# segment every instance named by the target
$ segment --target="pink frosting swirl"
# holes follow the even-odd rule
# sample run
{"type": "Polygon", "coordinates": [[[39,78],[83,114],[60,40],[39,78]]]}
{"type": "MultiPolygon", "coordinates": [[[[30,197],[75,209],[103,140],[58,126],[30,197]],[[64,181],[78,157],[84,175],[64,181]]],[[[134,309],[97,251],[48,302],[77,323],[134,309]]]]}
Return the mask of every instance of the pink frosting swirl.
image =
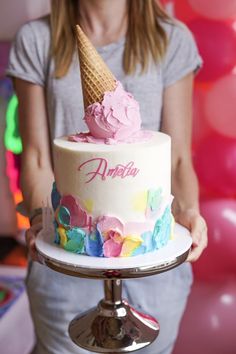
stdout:
{"type": "Polygon", "coordinates": [[[125,140],[141,129],[141,120],[138,102],[134,99],[132,95],[124,90],[121,83],[117,81],[117,86],[115,90],[110,92],[105,92],[103,100],[101,104],[97,102],[87,107],[84,118],[91,134],[94,138],[101,139],[113,139],[119,141],[125,140]]]}
{"type": "Polygon", "coordinates": [[[150,131],[145,131],[141,130],[141,119],[139,105],[132,95],[124,90],[122,84],[117,80],[117,85],[115,90],[104,93],[103,101],[101,103],[97,102],[92,104],[86,108],[84,119],[90,131],[86,133],[81,132],[74,135],[69,136],[69,141],[80,142],[85,142],[99,144],[115,144],[121,142],[131,143],[135,142],[146,141],[153,135],[150,131]]]}

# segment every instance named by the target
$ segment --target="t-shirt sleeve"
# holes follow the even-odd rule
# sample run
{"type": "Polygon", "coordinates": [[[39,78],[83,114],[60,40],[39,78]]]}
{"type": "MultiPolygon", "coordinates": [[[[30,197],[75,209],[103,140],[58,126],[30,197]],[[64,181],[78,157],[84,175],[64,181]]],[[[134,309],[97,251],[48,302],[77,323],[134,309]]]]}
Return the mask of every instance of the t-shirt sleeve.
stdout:
{"type": "Polygon", "coordinates": [[[45,62],[44,53],[45,47],[40,40],[41,33],[37,33],[37,28],[29,22],[22,27],[17,34],[11,48],[9,58],[8,67],[6,71],[6,74],[11,77],[19,78],[29,82],[43,86],[45,85],[45,62]]]}
{"type": "Polygon", "coordinates": [[[197,46],[192,34],[186,26],[178,22],[174,25],[170,25],[169,42],[166,54],[164,59],[163,66],[163,81],[164,87],[170,86],[188,74],[192,72],[196,73],[202,65],[202,59],[199,54],[197,46]]]}

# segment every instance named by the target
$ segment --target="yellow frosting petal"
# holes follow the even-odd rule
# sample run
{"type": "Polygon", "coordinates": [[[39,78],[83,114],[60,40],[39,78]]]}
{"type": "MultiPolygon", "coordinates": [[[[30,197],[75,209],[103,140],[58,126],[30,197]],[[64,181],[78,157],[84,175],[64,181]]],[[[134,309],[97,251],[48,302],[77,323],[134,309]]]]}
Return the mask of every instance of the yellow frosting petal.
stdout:
{"type": "Polygon", "coordinates": [[[124,242],[122,246],[122,248],[120,256],[123,257],[128,257],[132,255],[133,251],[141,245],[143,241],[141,237],[138,235],[128,235],[127,237],[126,235],[124,242]]]}
{"type": "Polygon", "coordinates": [[[68,240],[67,239],[66,230],[64,228],[60,227],[58,229],[57,227],[58,234],[59,232],[60,240],[60,244],[63,248],[65,246],[68,240]]]}
{"type": "Polygon", "coordinates": [[[83,205],[86,210],[88,213],[92,213],[94,205],[94,201],[92,199],[88,199],[83,201],[83,205]]]}
{"type": "Polygon", "coordinates": [[[135,211],[145,212],[146,211],[148,195],[147,191],[144,191],[140,192],[134,197],[133,202],[133,207],[135,211]]]}

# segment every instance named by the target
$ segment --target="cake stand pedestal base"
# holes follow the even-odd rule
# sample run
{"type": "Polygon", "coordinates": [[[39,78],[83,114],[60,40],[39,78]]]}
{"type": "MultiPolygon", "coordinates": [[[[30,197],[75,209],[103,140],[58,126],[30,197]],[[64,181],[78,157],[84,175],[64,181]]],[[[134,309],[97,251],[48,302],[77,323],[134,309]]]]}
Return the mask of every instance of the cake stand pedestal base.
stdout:
{"type": "Polygon", "coordinates": [[[115,258],[91,257],[66,252],[54,243],[54,231],[49,229],[45,229],[38,234],[36,241],[36,246],[43,263],[47,266],[56,271],[72,276],[93,279],[100,279],[104,281],[104,299],[101,300],[98,305],[85,313],[76,317],[69,325],[69,333],[72,340],[79,346],[92,352],[105,353],[128,353],[145,347],[153,342],[159,334],[159,325],[156,319],[146,314],[142,314],[130,306],[127,302],[122,299],[122,279],[139,278],[158,274],[167,271],[176,267],[183,263],[187,258],[192,242],[189,231],[176,223],[174,230],[175,237],[164,247],[159,250],[139,256],[123,258],[119,257],[115,258]]]}
{"type": "Polygon", "coordinates": [[[153,342],[159,334],[159,324],[154,318],[148,315],[138,312],[122,299],[122,280],[105,280],[104,285],[105,295],[104,299],[99,302],[98,306],[75,318],[69,325],[69,334],[74,343],[90,351],[101,353],[116,353],[131,352],[145,347],[153,342]]]}

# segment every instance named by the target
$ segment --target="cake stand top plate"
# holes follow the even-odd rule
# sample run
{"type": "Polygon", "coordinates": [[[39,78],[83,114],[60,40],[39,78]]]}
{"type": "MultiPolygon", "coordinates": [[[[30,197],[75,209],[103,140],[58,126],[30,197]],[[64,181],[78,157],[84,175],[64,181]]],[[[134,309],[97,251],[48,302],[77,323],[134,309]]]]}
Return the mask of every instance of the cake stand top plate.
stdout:
{"type": "Polygon", "coordinates": [[[169,241],[166,246],[156,251],[133,257],[118,257],[114,258],[94,257],[81,255],[66,251],[54,243],[54,237],[53,233],[42,230],[38,235],[36,241],[36,247],[41,257],[43,263],[55,270],[65,274],[81,277],[101,279],[106,279],[111,278],[115,279],[134,278],[157,274],[175,267],[179,265],[185,261],[187,257],[192,244],[192,239],[188,230],[179,224],[175,224],[174,233],[174,239],[169,241]]]}

